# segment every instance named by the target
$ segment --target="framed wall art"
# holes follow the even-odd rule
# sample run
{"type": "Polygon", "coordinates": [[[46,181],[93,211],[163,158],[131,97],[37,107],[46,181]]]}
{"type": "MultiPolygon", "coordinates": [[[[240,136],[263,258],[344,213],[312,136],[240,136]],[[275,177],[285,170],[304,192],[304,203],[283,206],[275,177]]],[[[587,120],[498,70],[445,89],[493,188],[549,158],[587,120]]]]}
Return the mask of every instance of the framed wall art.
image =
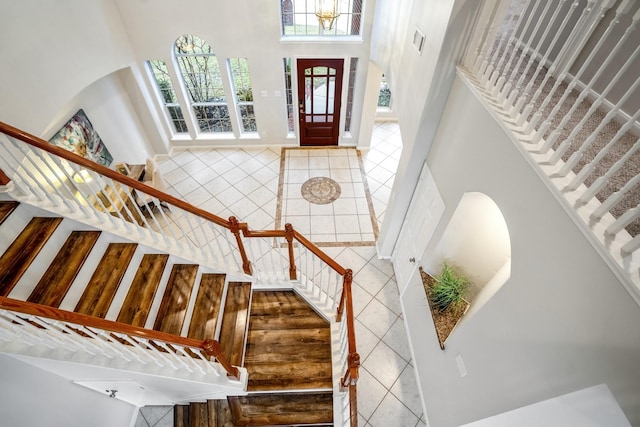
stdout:
{"type": "Polygon", "coordinates": [[[80,110],[48,141],[55,145],[66,149],[104,166],[108,166],[112,163],[113,158],[82,109],[80,110]]]}

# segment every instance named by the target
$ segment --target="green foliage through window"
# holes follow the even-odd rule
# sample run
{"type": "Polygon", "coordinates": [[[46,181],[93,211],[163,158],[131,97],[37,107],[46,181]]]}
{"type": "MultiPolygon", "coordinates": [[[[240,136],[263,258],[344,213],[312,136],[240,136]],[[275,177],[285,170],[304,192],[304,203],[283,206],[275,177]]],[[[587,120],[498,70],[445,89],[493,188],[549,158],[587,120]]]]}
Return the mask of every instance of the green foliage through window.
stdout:
{"type": "Polygon", "coordinates": [[[182,111],[178,103],[175,91],[165,62],[160,60],[152,60],[146,62],[154,77],[158,91],[173,125],[175,133],[184,133],[188,132],[187,126],[183,116],[182,111]]]}
{"type": "Polygon", "coordinates": [[[183,35],[176,40],[174,52],[181,74],[201,131],[206,132],[231,132],[232,128],[227,106],[220,67],[216,56],[210,45],[202,39],[193,35],[183,35]]]}

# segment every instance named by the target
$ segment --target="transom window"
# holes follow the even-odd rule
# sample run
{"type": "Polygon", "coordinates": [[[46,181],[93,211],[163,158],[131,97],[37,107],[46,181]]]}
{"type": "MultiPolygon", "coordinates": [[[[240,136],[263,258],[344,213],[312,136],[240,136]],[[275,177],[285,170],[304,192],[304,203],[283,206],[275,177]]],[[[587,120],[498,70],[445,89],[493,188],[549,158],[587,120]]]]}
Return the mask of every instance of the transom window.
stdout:
{"type": "Polygon", "coordinates": [[[360,35],[361,27],[362,9],[364,0],[337,0],[338,9],[339,15],[331,29],[326,29],[322,28],[316,15],[317,0],[281,0],[281,11],[283,36],[347,36],[360,35]]]}

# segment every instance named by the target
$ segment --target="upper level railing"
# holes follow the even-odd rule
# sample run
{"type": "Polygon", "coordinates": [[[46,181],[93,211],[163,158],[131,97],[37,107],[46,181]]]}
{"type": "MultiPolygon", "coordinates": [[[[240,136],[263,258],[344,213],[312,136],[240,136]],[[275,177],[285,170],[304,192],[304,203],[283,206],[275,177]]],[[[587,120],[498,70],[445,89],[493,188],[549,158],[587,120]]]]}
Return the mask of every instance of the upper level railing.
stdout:
{"type": "MultiPolygon", "coordinates": [[[[345,269],[287,223],[284,230],[254,231],[233,216],[226,220],[140,182],[109,168],[105,167],[4,123],[0,123],[0,170],[5,177],[0,176],[0,184],[6,184],[14,198],[77,220],[87,222],[112,232],[221,271],[251,275],[259,281],[273,284],[288,283],[304,291],[318,308],[328,313],[334,313],[340,328],[339,363],[344,373],[340,382],[340,389],[349,388],[349,393],[345,395],[345,409],[352,426],[357,425],[356,383],[358,378],[359,358],[356,348],[354,320],[351,287],[352,281],[351,270],[345,269]],[[152,201],[156,208],[148,204],[138,204],[141,199],[152,201]]],[[[56,309],[47,308],[46,313],[54,321],[66,321],[68,315],[56,309]]],[[[22,302],[11,300],[12,308],[22,302]]],[[[120,327],[116,321],[110,327],[120,327]]]]}
{"type": "Polygon", "coordinates": [[[486,101],[487,105],[539,168],[539,172],[549,178],[548,182],[596,248],[640,304],[640,138],[640,105],[639,100],[640,74],[640,32],[636,29],[640,15],[640,3],[630,0],[579,0],[575,1],[501,0],[485,3],[479,11],[475,29],[459,69],[461,74],[486,101]]]}

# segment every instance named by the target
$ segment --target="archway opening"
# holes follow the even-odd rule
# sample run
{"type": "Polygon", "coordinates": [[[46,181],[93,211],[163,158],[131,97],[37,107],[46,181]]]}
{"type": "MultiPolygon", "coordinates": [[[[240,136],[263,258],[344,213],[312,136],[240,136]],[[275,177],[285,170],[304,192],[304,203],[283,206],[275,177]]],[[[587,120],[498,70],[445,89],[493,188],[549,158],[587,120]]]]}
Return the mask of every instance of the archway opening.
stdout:
{"type": "Polygon", "coordinates": [[[470,192],[464,194],[452,216],[440,240],[433,251],[425,257],[424,268],[430,272],[438,272],[444,260],[448,260],[462,270],[471,278],[472,282],[467,298],[471,304],[470,310],[465,317],[468,318],[476,312],[491,298],[510,277],[511,267],[511,247],[509,233],[506,222],[498,205],[488,195],[478,192],[470,192]]]}

